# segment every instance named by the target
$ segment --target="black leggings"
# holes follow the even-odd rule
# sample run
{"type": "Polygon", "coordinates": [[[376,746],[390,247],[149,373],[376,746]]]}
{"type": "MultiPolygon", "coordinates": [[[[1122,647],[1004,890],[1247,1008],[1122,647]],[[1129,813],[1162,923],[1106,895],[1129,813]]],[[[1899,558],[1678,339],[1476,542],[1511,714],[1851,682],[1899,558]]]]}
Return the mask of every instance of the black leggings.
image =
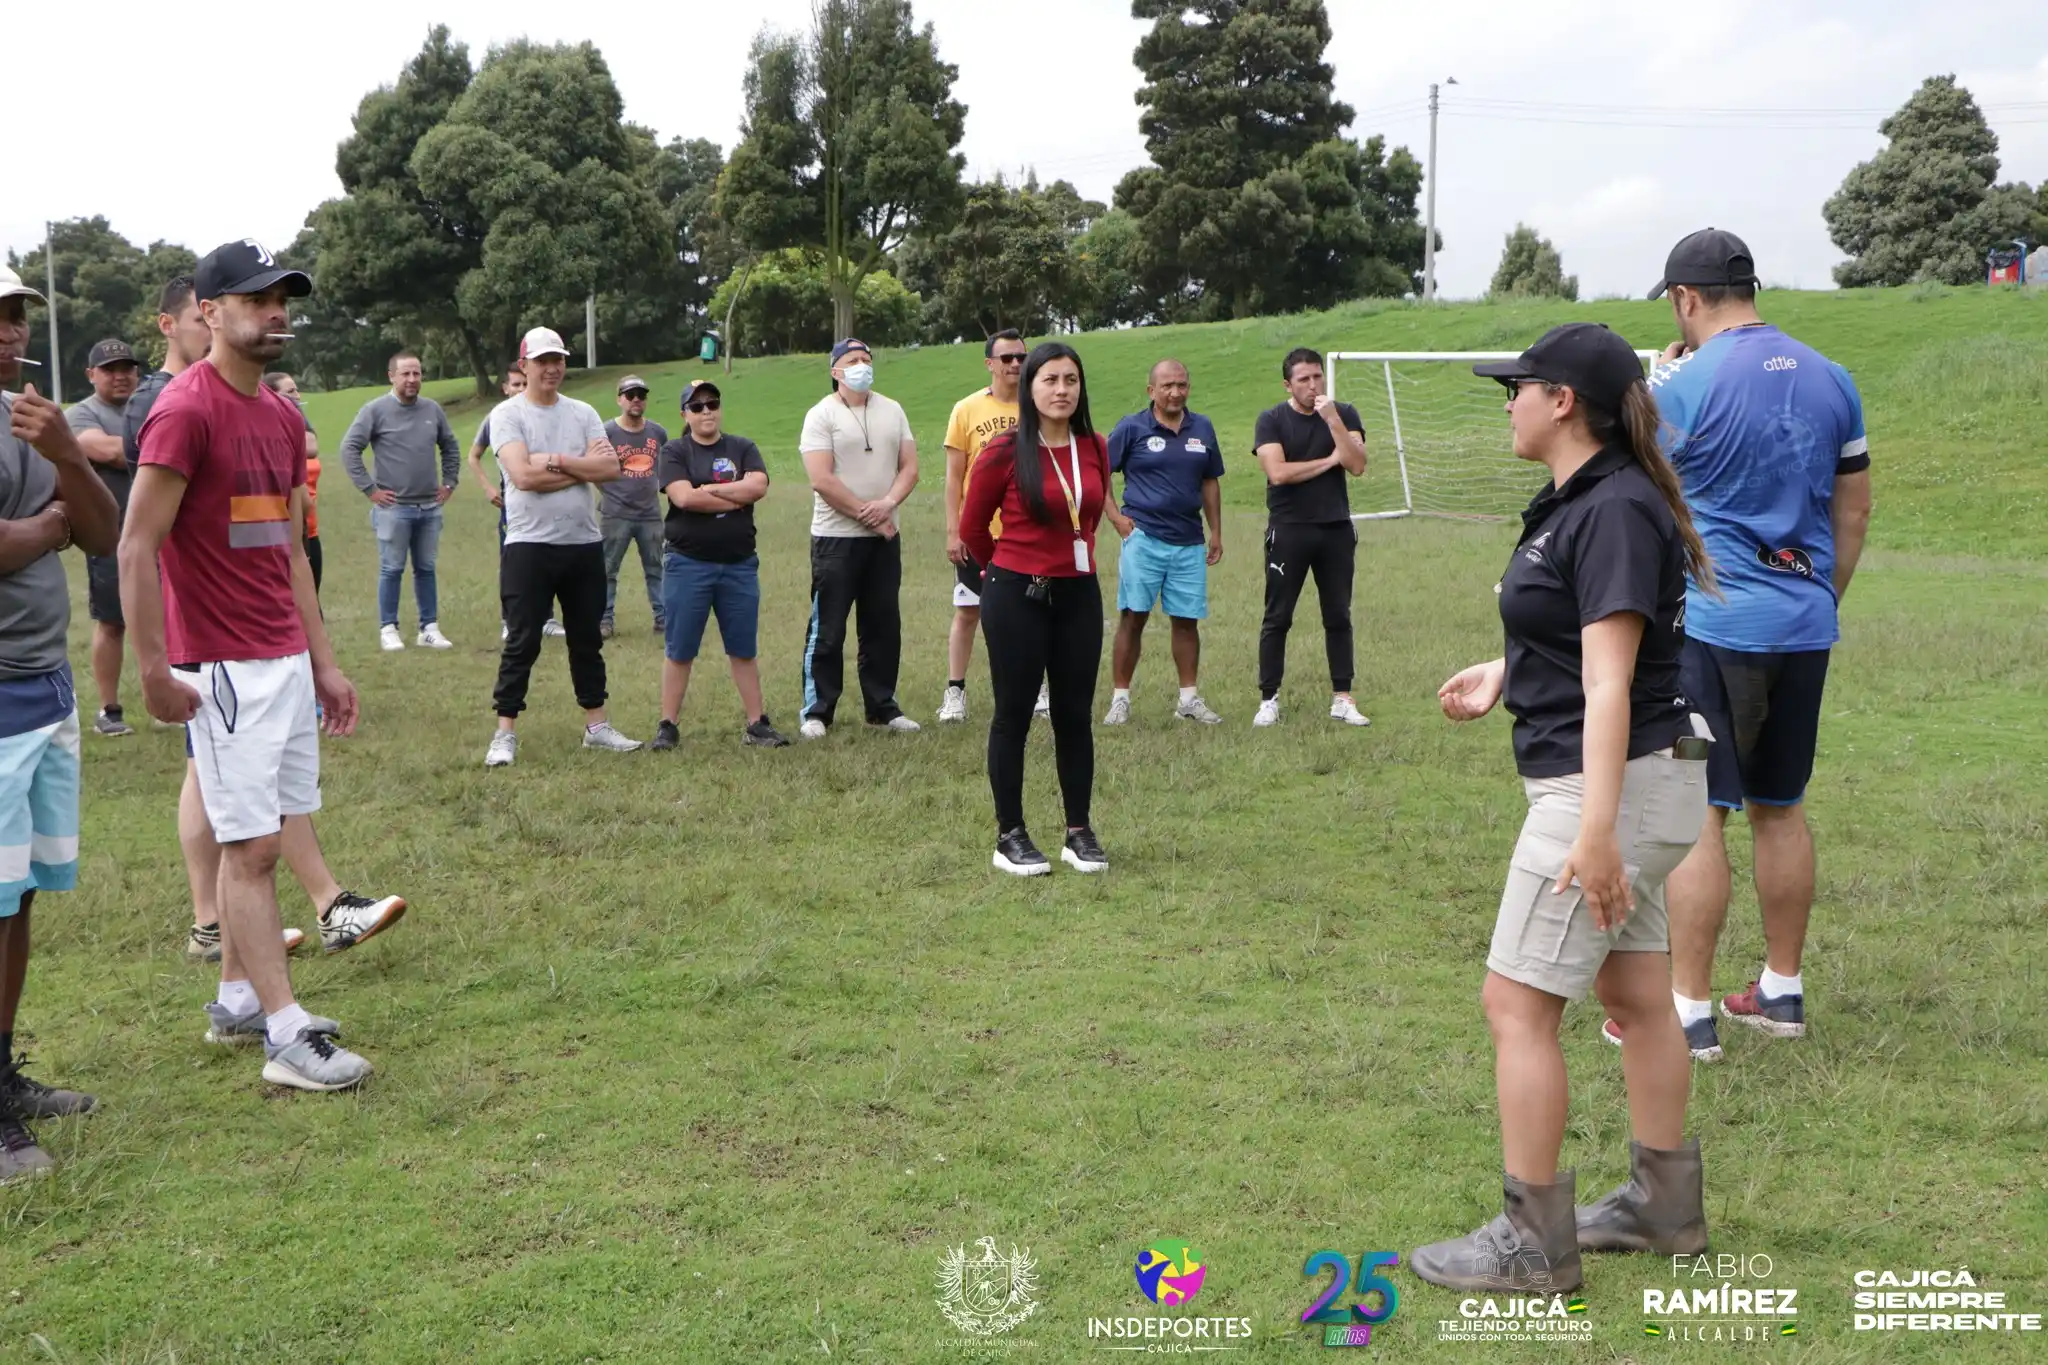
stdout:
{"type": "Polygon", "coordinates": [[[1103,608],[1099,580],[1093,575],[1048,579],[1047,601],[1034,603],[1025,596],[1033,578],[993,566],[986,573],[981,596],[981,619],[994,695],[987,761],[999,833],[1024,826],[1023,793],[1026,748],[1040,681],[1047,682],[1057,768],[1068,827],[1089,825],[1094,770],[1092,716],[1103,647],[1103,608]]]}

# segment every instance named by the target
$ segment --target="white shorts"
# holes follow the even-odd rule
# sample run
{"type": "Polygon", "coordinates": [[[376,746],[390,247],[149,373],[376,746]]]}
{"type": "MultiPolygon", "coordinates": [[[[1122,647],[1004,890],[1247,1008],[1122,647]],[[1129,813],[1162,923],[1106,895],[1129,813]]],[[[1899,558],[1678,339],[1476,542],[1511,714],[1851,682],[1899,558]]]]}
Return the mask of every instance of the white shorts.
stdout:
{"type": "Polygon", "coordinates": [[[320,808],[318,722],[309,654],[301,653],[283,658],[206,664],[176,675],[199,691],[200,705],[188,728],[202,801],[217,840],[226,844],[279,833],[284,815],[309,815],[320,808]]]}

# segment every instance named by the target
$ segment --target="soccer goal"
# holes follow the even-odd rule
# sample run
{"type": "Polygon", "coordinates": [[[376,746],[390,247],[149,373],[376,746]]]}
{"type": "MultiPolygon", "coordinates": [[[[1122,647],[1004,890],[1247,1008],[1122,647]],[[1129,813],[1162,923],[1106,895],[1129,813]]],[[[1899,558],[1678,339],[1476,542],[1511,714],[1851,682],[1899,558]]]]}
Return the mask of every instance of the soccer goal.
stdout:
{"type": "MultiPolygon", "coordinates": [[[[1331,395],[1357,407],[1365,425],[1369,450],[1383,461],[1390,442],[1399,476],[1398,505],[1355,515],[1354,520],[1425,516],[1500,519],[1519,513],[1546,480],[1542,466],[1515,458],[1500,384],[1473,376],[1469,367],[1476,362],[1514,359],[1520,352],[1338,352],[1327,357],[1331,395]]],[[[1656,351],[1638,351],[1647,366],[1656,360],[1656,351]]]]}

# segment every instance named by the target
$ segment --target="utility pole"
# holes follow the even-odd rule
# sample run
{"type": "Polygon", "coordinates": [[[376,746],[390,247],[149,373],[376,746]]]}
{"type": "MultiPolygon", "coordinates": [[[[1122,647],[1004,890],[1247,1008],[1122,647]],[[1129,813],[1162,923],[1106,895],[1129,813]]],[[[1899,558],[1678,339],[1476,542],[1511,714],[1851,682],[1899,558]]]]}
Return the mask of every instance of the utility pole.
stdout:
{"type": "Polygon", "coordinates": [[[586,368],[594,370],[597,366],[597,316],[595,294],[591,292],[586,301],[586,368]]]}
{"type": "Polygon", "coordinates": [[[61,405],[63,401],[59,339],[58,302],[54,264],[54,225],[46,219],[46,267],[50,361],[50,391],[47,397],[61,405]]]}
{"type": "MultiPolygon", "coordinates": [[[[1439,85],[1433,82],[1429,88],[1429,133],[1428,160],[1426,168],[1425,251],[1423,294],[1424,300],[1433,300],[1436,294],[1434,266],[1436,250],[1435,207],[1437,176],[1437,135],[1439,104],[1439,85]]],[[[1444,84],[1457,84],[1456,78],[1447,78],[1444,84]]]]}

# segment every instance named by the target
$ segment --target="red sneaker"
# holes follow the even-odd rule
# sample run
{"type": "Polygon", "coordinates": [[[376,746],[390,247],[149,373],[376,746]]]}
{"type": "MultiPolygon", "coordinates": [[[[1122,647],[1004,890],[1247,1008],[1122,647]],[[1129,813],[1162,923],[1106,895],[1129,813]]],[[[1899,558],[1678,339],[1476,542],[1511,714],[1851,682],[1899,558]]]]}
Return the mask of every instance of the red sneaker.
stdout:
{"type": "Polygon", "coordinates": [[[1782,1038],[1801,1038],[1805,1032],[1802,995],[1764,996],[1757,981],[1751,981],[1743,993],[1726,995],[1720,1003],[1724,1017],[1757,1029],[1770,1036],[1782,1038]]]}

